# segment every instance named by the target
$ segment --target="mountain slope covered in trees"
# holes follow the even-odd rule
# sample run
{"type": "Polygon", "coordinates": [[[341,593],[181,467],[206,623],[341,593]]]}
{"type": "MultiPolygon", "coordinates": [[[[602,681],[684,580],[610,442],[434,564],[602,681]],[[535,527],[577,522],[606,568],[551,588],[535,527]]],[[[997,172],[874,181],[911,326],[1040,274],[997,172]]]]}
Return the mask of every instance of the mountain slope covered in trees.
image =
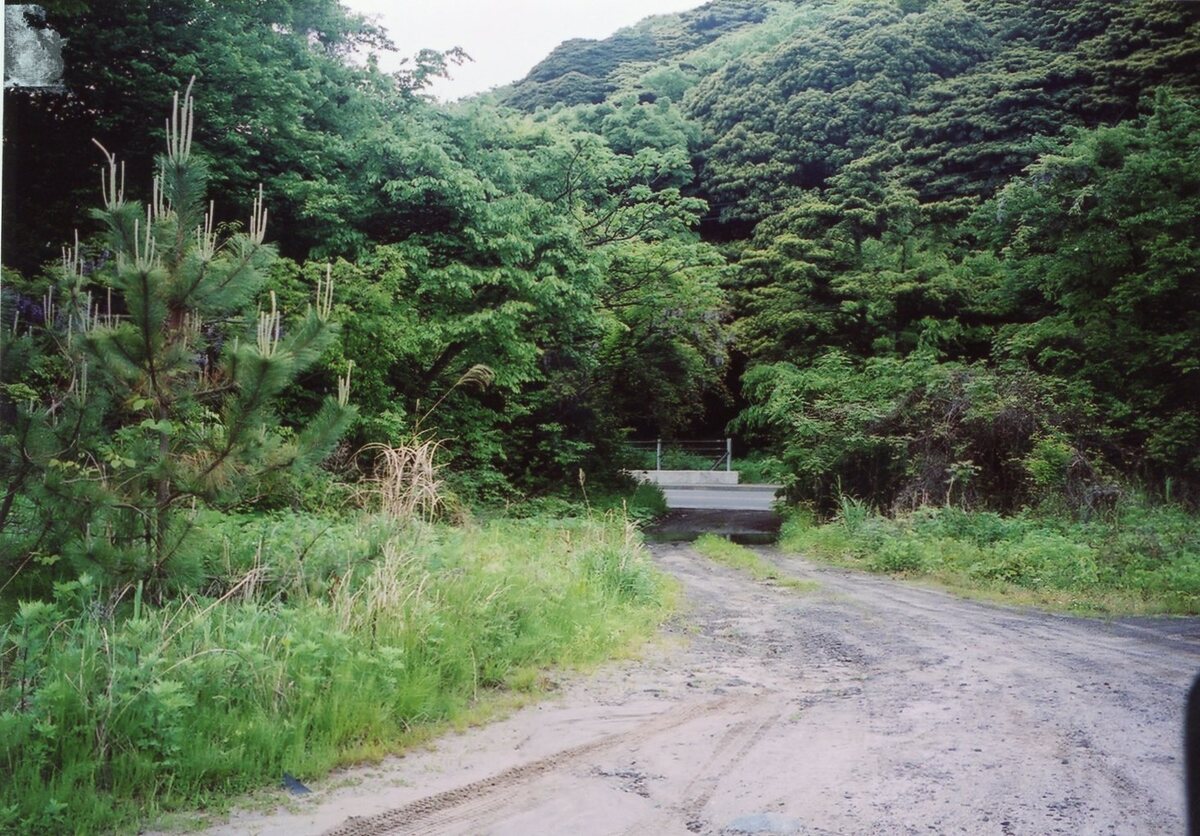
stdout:
{"type": "Polygon", "coordinates": [[[1011,508],[1031,500],[1032,482],[1009,470],[1052,435],[1085,460],[1092,491],[1121,474],[1195,482],[1200,462],[1194,431],[1196,372],[1195,110],[1200,84],[1200,13],[1193,5],[1153,1],[1132,3],[810,2],[760,4],[713,2],[691,13],[648,20],[596,45],[563,47],[495,100],[544,114],[589,111],[601,122],[638,112],[675,110],[695,131],[692,192],[709,204],[702,231],[730,257],[735,363],[748,365],[742,431],[759,432],[789,459],[798,494],[827,498],[836,484],[882,502],[922,502],[963,489],[975,500],[1011,508]],[[912,437],[937,411],[904,422],[902,404],[936,396],[935,401],[965,396],[942,377],[970,377],[1027,416],[1005,429],[988,406],[975,419],[1003,438],[973,439],[969,426],[945,427],[941,437],[912,437]],[[859,416],[859,449],[834,435],[847,419],[847,386],[878,363],[920,364],[936,377],[862,394],[874,408],[859,416]],[[606,84],[604,100],[589,106],[574,81],[606,84]],[[703,36],[701,20],[735,21],[711,41],[703,36]],[[794,369],[822,383],[816,392],[789,384],[794,369]],[[637,37],[655,46],[634,55],[622,47],[637,37]],[[557,84],[560,101],[548,106],[537,96],[557,84]],[[1046,392],[1065,387],[1051,406],[1028,386],[1046,392]],[[822,403],[838,418],[822,425],[822,403]],[[816,398],[808,408],[797,408],[796,398],[816,398]]]}
{"type": "Polygon", "coordinates": [[[1026,456],[1049,433],[1080,454],[1098,483],[1126,477],[1193,485],[1200,472],[1193,412],[1195,332],[1192,131],[1200,79],[1200,10],[1166,0],[1000,3],[959,0],[716,0],[691,11],[648,19],[601,42],[565,42],[520,82],[466,103],[437,107],[421,94],[430,76],[452,70],[458,55],[426,52],[395,78],[347,60],[352,51],[388,48],[386,35],[327,0],[282,5],[178,0],[155,6],[126,0],[110,4],[53,4],[48,22],[68,36],[66,95],[8,92],[6,192],[46,200],[6,200],[6,261],[30,277],[74,225],[93,185],[85,165],[92,135],[121,150],[133,167],[148,168],[159,134],[142,128],[171,88],[197,73],[199,123],[210,181],[238,209],[261,177],[282,255],[275,288],[288,299],[331,258],[348,301],[344,337],[286,398],[296,422],[317,403],[307,392],[334,384],[337,364],[354,361],[362,399],[356,441],[382,440],[420,428],[454,440],[448,450],[486,492],[535,488],[611,462],[623,429],[668,434],[719,430],[730,417],[745,440],[783,455],[795,494],[826,498],[836,483],[886,503],[969,483],[946,475],[955,462],[982,470],[971,496],[1009,508],[1030,500],[1031,483],[989,472],[1026,456]],[[979,375],[1004,389],[1013,374],[1070,401],[1021,423],[1021,440],[986,453],[964,438],[925,439],[916,463],[874,417],[864,415],[863,445],[811,463],[797,451],[795,421],[816,420],[811,410],[780,414],[772,387],[833,362],[861,375],[875,362],[918,362],[942,374],[979,375]],[[488,390],[456,382],[479,364],[495,372],[488,390]]]}

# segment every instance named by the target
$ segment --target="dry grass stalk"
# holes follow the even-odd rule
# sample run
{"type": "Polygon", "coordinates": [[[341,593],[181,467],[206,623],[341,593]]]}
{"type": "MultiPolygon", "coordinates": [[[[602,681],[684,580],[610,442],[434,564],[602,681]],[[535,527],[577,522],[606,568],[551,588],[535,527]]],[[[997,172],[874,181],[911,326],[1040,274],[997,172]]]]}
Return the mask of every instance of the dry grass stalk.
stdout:
{"type": "Polygon", "coordinates": [[[332,598],[333,608],[342,629],[349,631],[377,626],[381,619],[403,620],[409,603],[425,595],[430,576],[429,572],[420,570],[413,555],[395,544],[388,544],[385,548],[383,560],[376,564],[360,584],[351,583],[349,573],[343,578],[332,598]]]}
{"type": "Polygon", "coordinates": [[[409,443],[397,446],[374,444],[362,448],[362,452],[371,452],[375,454],[373,475],[367,480],[367,490],[379,504],[380,509],[386,514],[401,521],[408,522],[418,519],[429,522],[444,506],[444,484],[439,474],[440,466],[434,461],[442,442],[431,439],[421,441],[415,439],[409,443]]]}

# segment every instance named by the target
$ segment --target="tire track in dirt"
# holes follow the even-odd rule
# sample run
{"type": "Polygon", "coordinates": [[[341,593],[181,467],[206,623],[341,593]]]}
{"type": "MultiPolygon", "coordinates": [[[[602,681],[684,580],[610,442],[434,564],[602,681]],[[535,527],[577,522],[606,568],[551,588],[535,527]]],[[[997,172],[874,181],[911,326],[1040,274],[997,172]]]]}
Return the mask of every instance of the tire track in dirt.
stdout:
{"type": "Polygon", "coordinates": [[[697,832],[707,826],[704,811],[723,777],[733,772],[736,768],[773,729],[783,716],[784,708],[776,706],[767,706],[766,716],[751,717],[732,725],[717,744],[712,754],[701,766],[681,792],[682,802],[657,815],[650,821],[639,822],[624,832],[626,836],[636,836],[664,832],[674,823],[682,820],[689,831],[697,832]]]}
{"type": "Polygon", "coordinates": [[[551,756],[516,766],[491,777],[415,801],[393,810],[366,818],[352,817],[339,827],[326,831],[324,836],[379,836],[404,832],[420,822],[422,834],[435,832],[432,828],[477,819],[488,810],[490,797],[551,772],[567,768],[572,763],[619,745],[632,746],[705,716],[726,711],[748,700],[742,696],[730,696],[669,713],[642,724],[630,731],[614,733],[598,740],[563,750],[551,756]],[[443,821],[429,821],[434,815],[457,810],[459,814],[443,821]]]}

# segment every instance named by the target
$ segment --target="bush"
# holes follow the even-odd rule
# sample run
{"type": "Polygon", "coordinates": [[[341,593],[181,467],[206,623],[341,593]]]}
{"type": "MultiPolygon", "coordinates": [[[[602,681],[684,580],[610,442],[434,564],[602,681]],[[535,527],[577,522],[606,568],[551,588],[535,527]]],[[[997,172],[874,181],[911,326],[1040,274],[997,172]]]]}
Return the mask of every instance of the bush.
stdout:
{"type": "Polygon", "coordinates": [[[661,516],[667,512],[668,508],[664,492],[657,484],[643,482],[638,484],[628,502],[628,511],[631,516],[640,521],[649,521],[661,516]]]}
{"type": "Polygon", "coordinates": [[[739,481],[743,484],[781,484],[786,476],[786,470],[783,464],[777,457],[761,454],[753,454],[743,458],[734,458],[733,469],[739,473],[739,481]]]}
{"type": "Polygon", "coordinates": [[[994,368],[986,365],[943,362],[925,349],[904,358],[876,357],[861,363],[838,351],[829,351],[804,368],[786,362],[754,367],[745,375],[745,388],[752,405],[737,419],[744,429],[769,436],[778,454],[790,498],[814,502],[823,511],[832,510],[839,497],[847,493],[868,498],[874,506],[909,512],[924,505],[953,505],[1011,511],[1073,478],[1079,484],[1074,499],[1081,506],[1090,497],[1087,488],[1099,480],[1078,443],[1067,442],[1086,427],[1091,408],[1084,393],[1059,380],[1022,367],[994,368]]]}
{"type": "Polygon", "coordinates": [[[867,565],[874,571],[902,573],[922,570],[926,568],[926,564],[922,559],[922,551],[918,543],[910,539],[888,539],[870,556],[867,565]]]}

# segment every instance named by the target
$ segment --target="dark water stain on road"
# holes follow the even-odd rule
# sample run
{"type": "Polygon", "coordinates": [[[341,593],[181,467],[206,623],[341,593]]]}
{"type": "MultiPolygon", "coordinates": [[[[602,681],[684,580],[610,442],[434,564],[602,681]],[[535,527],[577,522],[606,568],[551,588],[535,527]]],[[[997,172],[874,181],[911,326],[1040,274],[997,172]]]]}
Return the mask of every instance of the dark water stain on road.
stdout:
{"type": "Polygon", "coordinates": [[[701,509],[672,509],[646,529],[645,537],[650,543],[674,543],[689,542],[706,533],[727,537],[734,542],[746,545],[766,545],[774,543],[778,538],[782,522],[778,514],[768,511],[736,511],[701,509]]]}

